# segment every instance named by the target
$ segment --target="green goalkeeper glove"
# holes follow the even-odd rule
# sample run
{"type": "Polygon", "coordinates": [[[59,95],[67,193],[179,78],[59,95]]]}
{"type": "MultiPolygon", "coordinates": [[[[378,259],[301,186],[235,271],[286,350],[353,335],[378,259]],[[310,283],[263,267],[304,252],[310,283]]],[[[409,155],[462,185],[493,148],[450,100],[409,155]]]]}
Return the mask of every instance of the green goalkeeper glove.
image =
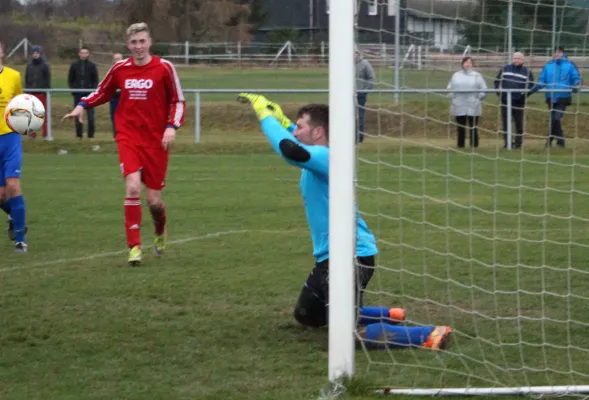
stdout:
{"type": "Polygon", "coordinates": [[[276,103],[269,101],[268,102],[268,107],[273,110],[273,111],[272,115],[276,118],[285,129],[287,129],[291,126],[292,122],[286,117],[283,111],[280,106],[276,103]]]}
{"type": "Polygon", "coordinates": [[[269,116],[274,116],[285,129],[289,129],[291,122],[284,114],[280,106],[276,103],[270,101],[261,95],[249,93],[239,93],[237,100],[243,103],[250,103],[255,112],[257,117],[260,121],[269,116]]]}

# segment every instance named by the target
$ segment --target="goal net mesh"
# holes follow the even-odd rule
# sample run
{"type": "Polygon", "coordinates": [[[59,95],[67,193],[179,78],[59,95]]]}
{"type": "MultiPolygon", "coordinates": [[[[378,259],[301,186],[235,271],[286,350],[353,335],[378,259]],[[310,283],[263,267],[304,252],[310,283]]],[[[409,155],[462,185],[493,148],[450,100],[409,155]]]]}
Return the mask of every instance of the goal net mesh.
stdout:
{"type": "Polygon", "coordinates": [[[561,121],[566,146],[545,148],[552,116],[541,92],[530,95],[525,111],[523,148],[510,150],[503,149],[501,106],[496,93],[488,93],[482,102],[482,114],[479,121],[480,147],[471,149],[467,136],[465,148],[457,148],[457,127],[448,94],[432,91],[446,88],[453,73],[460,70],[463,56],[472,56],[475,70],[481,74],[490,90],[499,69],[510,61],[509,53],[521,51],[536,80],[545,64],[551,60],[555,46],[562,46],[583,77],[588,63],[588,1],[513,0],[511,17],[507,0],[397,0],[359,0],[356,19],[358,49],[376,70],[376,93],[368,93],[365,109],[365,141],[358,146],[357,195],[360,211],[377,237],[380,252],[375,273],[364,294],[364,304],[404,308],[407,313],[406,325],[450,325],[454,330],[453,345],[446,351],[438,353],[418,348],[392,349],[381,351],[358,350],[356,373],[376,386],[394,388],[511,388],[554,385],[580,385],[589,383],[589,150],[587,131],[589,112],[586,95],[574,93],[561,121]],[[396,80],[404,91],[397,96],[391,93],[396,80]],[[400,47],[395,49],[395,32],[398,28],[400,47]],[[400,26],[395,28],[395,12],[399,12],[400,26]]]}

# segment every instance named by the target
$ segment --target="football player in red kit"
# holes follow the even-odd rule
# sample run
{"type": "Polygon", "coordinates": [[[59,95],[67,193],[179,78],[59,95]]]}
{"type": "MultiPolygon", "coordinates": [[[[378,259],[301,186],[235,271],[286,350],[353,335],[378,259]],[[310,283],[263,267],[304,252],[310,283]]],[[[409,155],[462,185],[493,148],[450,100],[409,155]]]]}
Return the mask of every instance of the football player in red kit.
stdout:
{"type": "Polygon", "coordinates": [[[109,102],[120,88],[119,104],[115,114],[116,138],[121,169],[126,185],[126,197],[124,203],[126,235],[129,249],[129,264],[138,266],[141,262],[142,254],[140,230],[142,215],[140,196],[142,182],[146,187],[147,202],[155,227],[155,235],[154,248],[157,255],[161,255],[166,246],[166,214],[162,194],[165,183],[170,145],[175,141],[176,131],[184,123],[185,109],[185,102],[178,76],[173,65],[168,61],[149,53],[152,40],[146,23],[136,23],[127,28],[127,45],[133,57],[118,62],[112,66],[94,93],[82,99],[72,112],[63,118],[77,118],[81,121],[85,110],[109,102]]]}

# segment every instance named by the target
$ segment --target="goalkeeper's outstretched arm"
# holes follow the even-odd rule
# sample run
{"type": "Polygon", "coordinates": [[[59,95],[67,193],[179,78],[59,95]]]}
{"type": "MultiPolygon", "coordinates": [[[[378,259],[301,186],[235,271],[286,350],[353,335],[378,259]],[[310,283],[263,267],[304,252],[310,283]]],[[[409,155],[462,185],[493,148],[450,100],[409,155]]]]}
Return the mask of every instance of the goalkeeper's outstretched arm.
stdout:
{"type": "Polygon", "coordinates": [[[329,158],[329,152],[327,147],[323,146],[309,146],[301,143],[294,137],[292,133],[295,127],[292,123],[287,130],[282,126],[274,116],[267,116],[261,120],[261,126],[265,135],[275,151],[291,164],[309,170],[326,177],[328,176],[329,158]]]}
{"type": "Polygon", "coordinates": [[[328,147],[319,145],[307,145],[300,142],[293,134],[295,127],[293,123],[284,114],[279,105],[268,100],[263,96],[257,94],[247,93],[240,93],[237,100],[243,103],[248,103],[252,106],[261,125],[263,131],[275,151],[291,164],[311,171],[324,177],[328,177],[329,154],[328,147]]]}

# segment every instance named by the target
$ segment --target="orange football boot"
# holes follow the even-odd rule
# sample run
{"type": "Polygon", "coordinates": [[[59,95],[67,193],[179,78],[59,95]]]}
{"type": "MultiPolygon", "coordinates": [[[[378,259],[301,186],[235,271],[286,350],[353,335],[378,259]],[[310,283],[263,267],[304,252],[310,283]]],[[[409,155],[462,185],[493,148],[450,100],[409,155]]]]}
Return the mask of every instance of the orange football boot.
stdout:
{"type": "Polygon", "coordinates": [[[434,330],[428,337],[426,341],[423,346],[426,348],[430,348],[435,351],[444,350],[450,347],[452,340],[452,336],[453,328],[446,326],[437,326],[434,330]]]}

